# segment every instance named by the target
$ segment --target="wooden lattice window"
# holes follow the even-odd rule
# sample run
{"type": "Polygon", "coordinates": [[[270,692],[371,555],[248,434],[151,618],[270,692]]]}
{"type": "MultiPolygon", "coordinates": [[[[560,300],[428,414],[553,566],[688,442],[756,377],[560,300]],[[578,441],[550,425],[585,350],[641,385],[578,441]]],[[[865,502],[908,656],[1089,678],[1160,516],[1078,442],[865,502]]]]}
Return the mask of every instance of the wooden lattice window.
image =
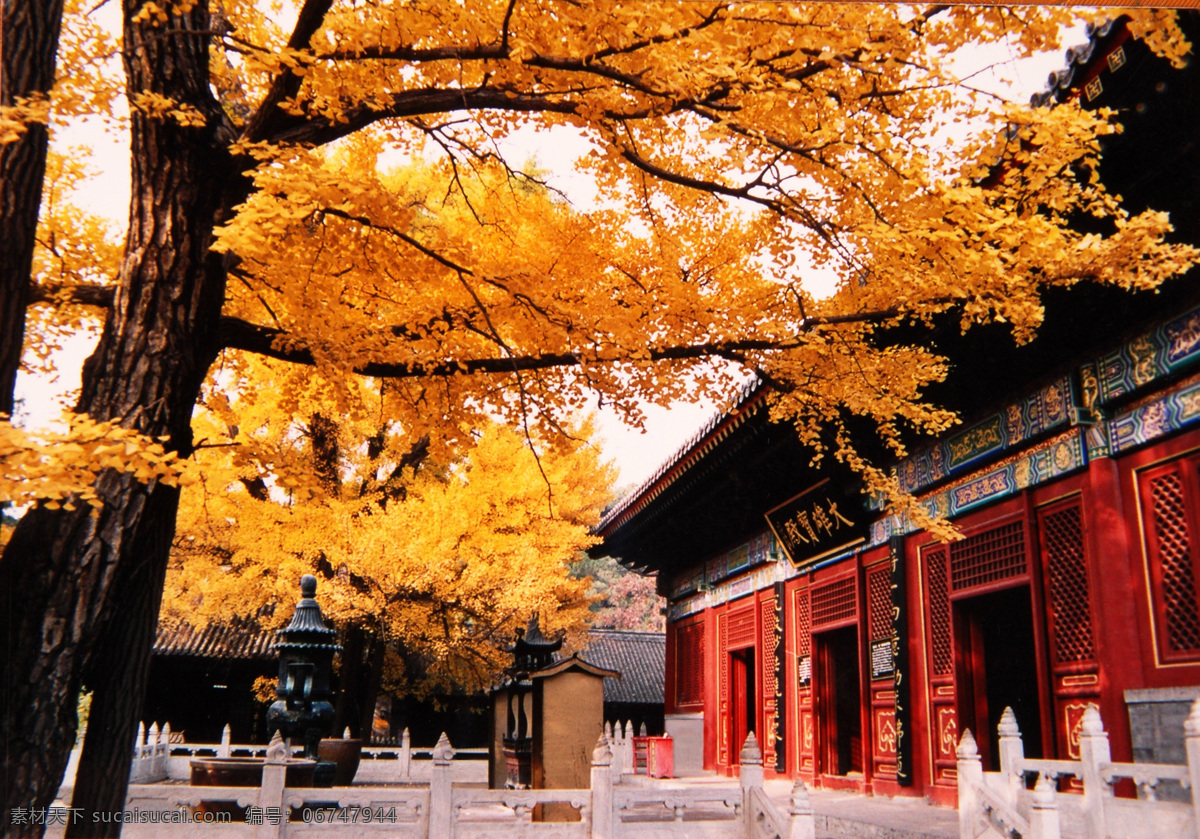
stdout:
{"type": "Polygon", "coordinates": [[[1197,473],[1197,457],[1176,460],[1139,474],[1139,486],[1145,524],[1144,536],[1155,610],[1156,635],[1160,657],[1169,661],[1200,659],[1200,606],[1197,601],[1197,546],[1196,507],[1198,498],[1197,473]]]}
{"type": "Polygon", "coordinates": [[[856,591],[855,579],[851,576],[812,589],[811,600],[812,624],[815,628],[855,618],[857,614],[856,591]]]}
{"type": "Polygon", "coordinates": [[[948,592],[948,550],[943,544],[923,552],[923,559],[926,567],[930,625],[931,669],[934,676],[949,676],[953,670],[953,652],[951,640],[950,617],[950,608],[948,592]]]}
{"type": "Polygon", "coordinates": [[[950,545],[950,566],[952,587],[955,592],[1025,574],[1027,567],[1025,549],[1023,521],[1017,520],[971,536],[950,545]]]}
{"type": "Polygon", "coordinates": [[[809,603],[809,594],[807,590],[795,592],[796,656],[806,656],[811,654],[811,625],[809,603]]]}
{"type": "Polygon", "coordinates": [[[776,696],[778,687],[776,677],[775,661],[777,653],[776,616],[775,600],[772,598],[761,603],[762,632],[765,650],[761,659],[763,671],[763,692],[764,698],[771,700],[776,696]]]}
{"type": "Polygon", "coordinates": [[[676,629],[676,705],[681,706],[703,704],[704,673],[704,622],[695,622],[676,629]]]}
{"type": "Polygon", "coordinates": [[[892,634],[892,617],[891,578],[889,566],[885,565],[867,573],[867,590],[870,639],[874,641],[890,638],[892,634]]]}
{"type": "Polygon", "coordinates": [[[776,667],[778,640],[776,632],[776,605],[774,597],[760,602],[762,632],[764,652],[760,660],[763,687],[761,703],[764,715],[762,735],[760,739],[765,765],[774,766],[777,760],[776,745],[776,738],[778,731],[778,675],[776,667]]]}
{"type": "Polygon", "coordinates": [[[752,607],[730,615],[728,623],[728,633],[726,641],[726,649],[732,650],[755,645],[755,614],[752,607]]]}
{"type": "Polygon", "coordinates": [[[801,688],[811,683],[811,663],[812,641],[809,591],[802,590],[795,593],[795,644],[798,672],[798,682],[801,688]]]}
{"type": "Polygon", "coordinates": [[[1089,583],[1084,551],[1082,511],[1080,502],[1076,499],[1065,504],[1039,513],[1039,531],[1050,596],[1053,626],[1054,662],[1061,664],[1092,661],[1095,657],[1089,583]]]}

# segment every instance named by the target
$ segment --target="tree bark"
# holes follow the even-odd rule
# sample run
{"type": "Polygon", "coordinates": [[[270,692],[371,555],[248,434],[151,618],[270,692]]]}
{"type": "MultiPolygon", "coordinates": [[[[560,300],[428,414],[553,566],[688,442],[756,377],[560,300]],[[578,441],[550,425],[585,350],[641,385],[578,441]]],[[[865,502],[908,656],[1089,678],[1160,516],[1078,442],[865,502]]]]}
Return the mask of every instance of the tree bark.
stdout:
{"type": "Polygon", "coordinates": [[[385,652],[385,644],[379,633],[368,633],[367,640],[366,660],[367,666],[365,686],[362,692],[359,708],[359,736],[368,744],[372,735],[375,708],[381,685],[385,652]]]}
{"type": "MultiPolygon", "coordinates": [[[[47,125],[32,121],[17,141],[0,146],[0,271],[0,414],[11,414],[14,406],[14,385],[23,347],[25,312],[30,296],[32,262],[48,146],[47,125]]],[[[39,95],[48,96],[54,82],[57,46],[62,22],[64,0],[4,0],[0,24],[0,107],[12,107],[21,99],[39,95]]]]}
{"type": "Polygon", "coordinates": [[[331,498],[339,498],[341,493],[340,454],[337,423],[324,414],[314,413],[309,424],[309,436],[312,447],[314,469],[323,488],[331,498]]]}
{"type": "MultiPolygon", "coordinates": [[[[76,808],[64,834],[69,837],[118,837],[121,825],[102,815],[124,811],[129,779],[130,757],[144,698],[163,587],[163,576],[152,562],[122,562],[120,578],[114,581],[110,596],[120,606],[111,614],[99,636],[95,653],[82,681],[93,693],[88,728],[76,776],[72,804],[76,808]]],[[[175,503],[166,489],[156,495],[158,502],[170,507],[149,516],[150,521],[159,525],[145,528],[149,543],[135,550],[135,554],[154,557],[169,549],[175,503]]]]}
{"type": "Polygon", "coordinates": [[[341,666],[338,679],[338,690],[332,736],[338,737],[348,724],[354,731],[355,723],[351,718],[357,715],[358,705],[359,687],[361,680],[364,639],[363,629],[356,626],[348,626],[344,633],[341,657],[341,666]]]}
{"type": "MultiPolygon", "coordinates": [[[[140,1],[124,1],[124,59],[130,97],[149,91],[197,109],[208,119],[204,127],[183,127],[169,118],[151,118],[134,108],[131,118],[132,162],[131,222],[114,305],[97,350],[85,365],[80,409],[99,419],[114,419],[151,437],[167,436],[167,448],[187,455],[191,450],[190,418],[201,382],[216,353],[216,335],[226,280],[220,258],[210,253],[213,228],[229,198],[221,193],[237,176],[215,137],[222,114],[208,87],[207,2],[202,2],[158,28],[150,18],[134,24],[140,1]]],[[[56,793],[75,732],[75,706],[82,669],[89,663],[98,633],[108,628],[116,581],[131,578],[122,565],[138,561],[157,579],[165,575],[170,541],[154,535],[173,528],[179,492],[153,482],[144,485],[128,474],[103,473],[95,485],[102,507],[69,511],[36,507],[22,518],[0,560],[0,592],[4,592],[0,623],[3,633],[3,757],[4,799],[0,813],[0,833],[41,835],[42,827],[11,824],[13,807],[47,807],[56,793]]],[[[139,709],[125,702],[121,707],[136,720],[139,709]]],[[[140,665],[128,656],[118,663],[134,669],[140,665]]]]}

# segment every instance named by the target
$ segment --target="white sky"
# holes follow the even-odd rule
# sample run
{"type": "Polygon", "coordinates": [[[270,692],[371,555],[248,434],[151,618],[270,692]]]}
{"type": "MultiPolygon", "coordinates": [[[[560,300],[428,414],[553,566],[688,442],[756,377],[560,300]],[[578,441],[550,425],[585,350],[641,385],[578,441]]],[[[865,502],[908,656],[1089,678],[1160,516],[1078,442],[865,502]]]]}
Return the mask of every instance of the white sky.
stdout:
{"type": "MultiPolygon", "coordinates": [[[[647,419],[645,432],[625,427],[609,409],[600,410],[597,419],[605,456],[612,458],[620,469],[619,485],[641,484],[717,410],[715,405],[682,403],[668,409],[646,406],[647,419]]],[[[105,135],[86,125],[55,138],[62,147],[85,143],[92,146],[91,163],[97,173],[80,199],[87,209],[125,224],[129,200],[128,147],[121,139],[105,135]]],[[[598,199],[594,185],[572,167],[575,159],[588,149],[586,143],[568,129],[539,133],[528,127],[504,141],[503,148],[515,151],[514,163],[531,158],[551,173],[550,183],[564,192],[581,208],[593,207],[598,199]]],[[[58,410],[55,399],[78,388],[80,363],[91,349],[91,341],[83,340],[72,343],[60,362],[60,373],[56,383],[24,376],[18,380],[18,396],[24,399],[24,418],[35,427],[51,422],[58,410]]],[[[1019,64],[1010,61],[998,69],[985,72],[972,80],[975,85],[1023,100],[1045,87],[1048,74],[1064,66],[1063,49],[1019,64]]],[[[996,44],[968,58],[982,66],[1005,60],[1009,53],[1006,44],[996,44]]],[[[119,4],[107,3],[98,8],[96,15],[119,15],[119,4]]],[[[1085,41],[1082,27],[1065,38],[1064,47],[1085,41]]]]}

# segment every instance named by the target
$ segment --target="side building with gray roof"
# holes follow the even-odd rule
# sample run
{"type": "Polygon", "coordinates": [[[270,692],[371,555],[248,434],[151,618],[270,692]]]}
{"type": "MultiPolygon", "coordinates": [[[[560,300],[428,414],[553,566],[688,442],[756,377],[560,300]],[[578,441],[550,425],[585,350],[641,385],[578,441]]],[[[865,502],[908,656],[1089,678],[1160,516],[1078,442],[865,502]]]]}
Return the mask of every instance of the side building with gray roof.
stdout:
{"type": "Polygon", "coordinates": [[[599,629],[593,629],[588,632],[589,645],[581,654],[589,662],[603,668],[621,672],[621,679],[604,679],[604,716],[607,721],[633,722],[635,730],[639,732],[643,723],[651,736],[663,734],[664,717],[665,633],[599,629]]]}

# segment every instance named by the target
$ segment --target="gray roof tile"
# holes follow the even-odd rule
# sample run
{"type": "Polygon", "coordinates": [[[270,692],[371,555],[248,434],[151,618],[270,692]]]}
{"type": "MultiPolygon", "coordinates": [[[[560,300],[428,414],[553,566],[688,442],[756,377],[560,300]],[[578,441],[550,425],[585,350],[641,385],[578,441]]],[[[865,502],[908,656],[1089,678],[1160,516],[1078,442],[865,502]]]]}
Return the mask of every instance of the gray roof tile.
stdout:
{"type": "Polygon", "coordinates": [[[660,703],[664,702],[665,633],[658,633],[592,629],[588,634],[589,646],[580,654],[587,662],[622,673],[621,679],[604,679],[604,702],[642,703],[660,703]]]}

